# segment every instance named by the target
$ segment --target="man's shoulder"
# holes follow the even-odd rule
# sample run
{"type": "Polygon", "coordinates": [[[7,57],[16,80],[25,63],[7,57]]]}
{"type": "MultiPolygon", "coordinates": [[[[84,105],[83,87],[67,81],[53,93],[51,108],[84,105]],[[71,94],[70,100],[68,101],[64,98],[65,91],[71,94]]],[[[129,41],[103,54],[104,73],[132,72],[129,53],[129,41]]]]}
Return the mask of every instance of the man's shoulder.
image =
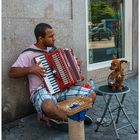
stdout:
{"type": "Polygon", "coordinates": [[[33,44],[31,45],[27,48],[22,51],[21,54],[24,54],[22,53],[26,54],[35,53],[33,52],[42,53],[46,53],[46,51],[44,51],[38,48],[33,44]]]}
{"type": "Polygon", "coordinates": [[[51,47],[51,49],[41,50],[43,49],[38,48],[33,44],[31,45],[27,48],[22,51],[21,54],[27,55],[30,54],[28,55],[33,54],[43,54],[48,52],[52,52],[58,49],[54,46],[55,47],[51,47]]]}

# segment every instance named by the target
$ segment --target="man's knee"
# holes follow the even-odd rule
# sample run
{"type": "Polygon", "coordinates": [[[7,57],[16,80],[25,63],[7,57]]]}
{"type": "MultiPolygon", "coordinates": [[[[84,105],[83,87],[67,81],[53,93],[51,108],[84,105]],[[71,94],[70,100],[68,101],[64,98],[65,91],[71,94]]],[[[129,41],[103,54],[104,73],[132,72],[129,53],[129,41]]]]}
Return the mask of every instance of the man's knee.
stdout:
{"type": "Polygon", "coordinates": [[[54,108],[57,106],[52,102],[54,101],[48,100],[44,101],[42,104],[42,108],[43,112],[47,114],[48,113],[50,113],[54,111],[54,108]]]}
{"type": "Polygon", "coordinates": [[[91,97],[93,100],[94,102],[96,98],[96,96],[95,92],[90,92],[92,93],[88,96],[91,97]]]}

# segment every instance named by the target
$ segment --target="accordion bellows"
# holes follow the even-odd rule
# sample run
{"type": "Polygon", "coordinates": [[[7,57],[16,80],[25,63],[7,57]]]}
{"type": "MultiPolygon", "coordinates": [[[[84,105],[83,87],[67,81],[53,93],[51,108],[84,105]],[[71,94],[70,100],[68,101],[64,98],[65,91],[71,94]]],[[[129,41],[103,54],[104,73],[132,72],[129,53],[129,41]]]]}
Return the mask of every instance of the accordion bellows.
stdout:
{"type": "Polygon", "coordinates": [[[70,116],[75,114],[81,111],[92,107],[92,98],[88,97],[74,97],[76,98],[69,99],[58,103],[58,108],[59,108],[65,112],[66,112],[67,115],[70,116]]]}

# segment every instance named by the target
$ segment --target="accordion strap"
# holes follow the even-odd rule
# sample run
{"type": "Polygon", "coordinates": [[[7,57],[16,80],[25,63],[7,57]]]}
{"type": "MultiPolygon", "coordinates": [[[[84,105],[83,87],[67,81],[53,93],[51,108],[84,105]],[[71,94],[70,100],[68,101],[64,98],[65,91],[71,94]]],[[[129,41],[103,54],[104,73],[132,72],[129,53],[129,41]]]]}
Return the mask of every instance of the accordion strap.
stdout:
{"type": "Polygon", "coordinates": [[[23,53],[29,51],[36,52],[47,53],[46,51],[34,49],[32,48],[28,48],[23,51],[21,52],[23,53]]]}
{"type": "MultiPolygon", "coordinates": [[[[21,52],[23,53],[29,51],[35,52],[48,53],[46,51],[42,50],[35,49],[31,48],[28,48],[23,51],[21,52]]],[[[51,51],[51,52],[57,49],[56,47],[53,47],[51,51]]]]}

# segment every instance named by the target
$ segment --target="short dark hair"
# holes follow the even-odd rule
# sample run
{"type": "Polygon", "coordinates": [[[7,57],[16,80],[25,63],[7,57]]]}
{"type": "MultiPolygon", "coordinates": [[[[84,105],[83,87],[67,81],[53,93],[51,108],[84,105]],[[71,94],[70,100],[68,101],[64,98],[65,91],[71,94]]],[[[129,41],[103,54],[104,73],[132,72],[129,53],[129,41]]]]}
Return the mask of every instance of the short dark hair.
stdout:
{"type": "Polygon", "coordinates": [[[45,37],[45,30],[49,28],[49,29],[53,29],[52,28],[49,24],[43,23],[38,23],[40,24],[36,25],[34,32],[36,39],[38,42],[38,37],[41,36],[41,37],[45,37]]]}

